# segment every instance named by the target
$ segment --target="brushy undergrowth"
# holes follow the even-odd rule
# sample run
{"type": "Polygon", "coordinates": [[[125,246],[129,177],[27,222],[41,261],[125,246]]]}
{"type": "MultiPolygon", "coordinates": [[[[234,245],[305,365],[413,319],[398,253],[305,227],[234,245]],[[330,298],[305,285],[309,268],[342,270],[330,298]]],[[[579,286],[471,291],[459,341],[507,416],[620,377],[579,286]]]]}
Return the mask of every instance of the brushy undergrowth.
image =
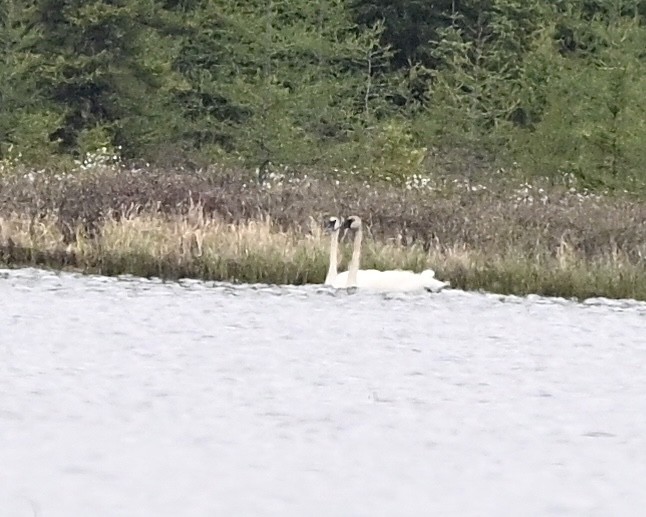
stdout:
{"type": "MultiPolygon", "coordinates": [[[[184,277],[284,284],[321,283],[326,272],[329,242],[319,225],[325,215],[360,215],[368,228],[361,267],[384,269],[435,269],[439,278],[450,281],[453,287],[516,294],[532,293],[579,298],[598,296],[646,300],[646,202],[628,197],[590,195],[560,187],[506,184],[497,178],[476,184],[464,180],[422,181],[416,178],[403,187],[367,185],[366,181],[274,175],[262,182],[240,171],[216,170],[201,172],[97,169],[63,176],[45,171],[15,171],[0,178],[0,263],[7,265],[37,265],[49,267],[69,267],[108,275],[125,273],[174,279],[184,277]]],[[[345,246],[344,268],[350,252],[345,246]]]]}

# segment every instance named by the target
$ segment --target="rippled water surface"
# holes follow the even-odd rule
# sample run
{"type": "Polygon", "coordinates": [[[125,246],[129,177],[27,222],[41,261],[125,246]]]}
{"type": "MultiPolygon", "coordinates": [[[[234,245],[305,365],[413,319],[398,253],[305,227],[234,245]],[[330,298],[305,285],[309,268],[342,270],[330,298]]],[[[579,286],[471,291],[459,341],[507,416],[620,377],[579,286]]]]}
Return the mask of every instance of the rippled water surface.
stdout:
{"type": "Polygon", "coordinates": [[[360,516],[643,515],[646,498],[646,305],[627,301],[590,300],[585,303],[535,297],[521,298],[448,291],[433,295],[392,295],[335,293],[319,287],[236,286],[189,281],[174,283],[127,278],[111,279],[30,270],[0,271],[0,516],[360,516]]]}

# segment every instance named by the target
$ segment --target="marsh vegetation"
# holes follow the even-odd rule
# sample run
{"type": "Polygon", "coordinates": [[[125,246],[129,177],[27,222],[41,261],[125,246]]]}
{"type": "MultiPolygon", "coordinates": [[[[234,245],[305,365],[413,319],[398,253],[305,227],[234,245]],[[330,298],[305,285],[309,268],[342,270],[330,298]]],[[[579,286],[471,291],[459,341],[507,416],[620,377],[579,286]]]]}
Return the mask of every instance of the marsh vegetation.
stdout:
{"type": "MultiPolygon", "coordinates": [[[[519,294],[533,293],[580,298],[599,296],[646,299],[646,205],[637,198],[577,193],[564,188],[526,185],[475,185],[458,181],[438,187],[428,182],[422,186],[375,186],[359,181],[343,183],[327,179],[284,177],[259,183],[241,171],[213,170],[195,175],[177,171],[99,168],[59,177],[43,171],[3,176],[0,191],[0,259],[4,264],[67,267],[105,274],[126,273],[167,278],[194,277],[203,279],[295,284],[323,282],[328,260],[328,237],[320,226],[326,215],[358,213],[364,215],[367,233],[362,268],[422,270],[431,266],[439,278],[450,281],[453,287],[519,294]]],[[[343,246],[342,270],[347,266],[350,246],[343,246]]]]}

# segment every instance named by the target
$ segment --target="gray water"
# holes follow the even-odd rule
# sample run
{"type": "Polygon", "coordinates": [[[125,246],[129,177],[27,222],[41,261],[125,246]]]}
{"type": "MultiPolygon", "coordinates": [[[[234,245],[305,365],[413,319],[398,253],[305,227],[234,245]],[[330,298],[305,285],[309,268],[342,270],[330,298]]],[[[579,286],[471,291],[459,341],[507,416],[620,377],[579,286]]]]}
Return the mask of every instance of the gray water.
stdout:
{"type": "Polygon", "coordinates": [[[189,281],[174,283],[128,278],[115,279],[29,270],[0,271],[0,516],[17,516],[394,516],[643,515],[646,495],[646,303],[594,299],[584,303],[537,297],[522,298],[449,291],[431,295],[338,294],[320,287],[237,286],[189,281]]]}

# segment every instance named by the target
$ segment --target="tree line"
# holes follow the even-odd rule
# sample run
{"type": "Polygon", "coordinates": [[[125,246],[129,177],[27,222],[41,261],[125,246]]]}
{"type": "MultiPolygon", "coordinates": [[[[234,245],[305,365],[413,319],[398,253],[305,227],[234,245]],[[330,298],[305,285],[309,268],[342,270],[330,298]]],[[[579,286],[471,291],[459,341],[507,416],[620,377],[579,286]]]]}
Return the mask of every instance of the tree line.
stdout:
{"type": "Polygon", "coordinates": [[[427,169],[429,155],[487,156],[516,165],[523,173],[576,178],[588,187],[622,186],[645,180],[646,142],[646,2],[639,0],[394,0],[0,0],[0,160],[20,160],[32,165],[81,157],[104,148],[127,159],[164,163],[240,163],[253,167],[269,162],[322,169],[352,167],[393,181],[427,169]]]}

